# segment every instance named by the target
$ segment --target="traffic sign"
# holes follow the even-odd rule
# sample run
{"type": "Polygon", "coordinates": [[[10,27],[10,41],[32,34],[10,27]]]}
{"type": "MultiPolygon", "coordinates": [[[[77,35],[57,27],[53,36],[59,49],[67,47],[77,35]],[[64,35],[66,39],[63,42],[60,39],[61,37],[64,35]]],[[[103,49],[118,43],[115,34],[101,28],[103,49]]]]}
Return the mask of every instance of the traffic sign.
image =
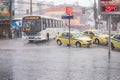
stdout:
{"type": "Polygon", "coordinates": [[[64,15],[63,17],[62,15],[62,19],[73,19],[73,14],[72,16],[68,16],[64,15]]]}
{"type": "Polygon", "coordinates": [[[71,6],[67,7],[66,8],[66,13],[67,15],[71,15],[72,14],[72,10],[73,10],[71,6]]]}

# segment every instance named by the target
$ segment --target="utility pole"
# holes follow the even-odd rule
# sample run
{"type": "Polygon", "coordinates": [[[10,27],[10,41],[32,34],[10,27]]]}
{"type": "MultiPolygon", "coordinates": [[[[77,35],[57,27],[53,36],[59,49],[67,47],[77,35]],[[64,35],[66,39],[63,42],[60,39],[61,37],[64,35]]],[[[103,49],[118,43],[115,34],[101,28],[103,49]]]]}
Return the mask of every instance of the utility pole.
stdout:
{"type": "Polygon", "coordinates": [[[32,0],[30,0],[30,15],[32,15],[32,0]]]}
{"type": "Polygon", "coordinates": [[[98,29],[98,23],[97,18],[98,20],[97,15],[97,11],[96,0],[94,0],[94,9],[93,7],[94,15],[95,25],[95,29],[98,29]]]}
{"type": "Polygon", "coordinates": [[[11,32],[12,25],[11,27],[12,21],[12,0],[9,0],[9,10],[10,18],[9,16],[10,24],[10,38],[12,38],[12,30],[11,32]]]}

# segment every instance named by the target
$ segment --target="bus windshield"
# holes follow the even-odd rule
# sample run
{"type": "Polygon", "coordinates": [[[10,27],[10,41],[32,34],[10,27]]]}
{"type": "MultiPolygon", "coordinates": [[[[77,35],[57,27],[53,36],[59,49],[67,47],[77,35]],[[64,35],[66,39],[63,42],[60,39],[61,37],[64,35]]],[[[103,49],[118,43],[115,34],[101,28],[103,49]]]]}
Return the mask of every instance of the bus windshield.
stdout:
{"type": "Polygon", "coordinates": [[[41,31],[41,27],[40,20],[23,20],[23,23],[22,27],[23,25],[23,30],[26,31],[41,31]]]}

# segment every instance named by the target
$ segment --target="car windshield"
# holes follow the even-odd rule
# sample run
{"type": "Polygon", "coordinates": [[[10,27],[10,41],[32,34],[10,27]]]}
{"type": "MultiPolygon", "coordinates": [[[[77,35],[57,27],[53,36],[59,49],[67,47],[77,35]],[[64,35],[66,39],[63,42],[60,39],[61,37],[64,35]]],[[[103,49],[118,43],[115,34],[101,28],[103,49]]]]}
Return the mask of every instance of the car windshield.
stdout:
{"type": "Polygon", "coordinates": [[[97,35],[103,35],[103,33],[99,31],[95,31],[93,32],[97,35]]]}
{"type": "Polygon", "coordinates": [[[73,35],[78,38],[84,37],[85,36],[79,33],[74,33],[73,35]]]}

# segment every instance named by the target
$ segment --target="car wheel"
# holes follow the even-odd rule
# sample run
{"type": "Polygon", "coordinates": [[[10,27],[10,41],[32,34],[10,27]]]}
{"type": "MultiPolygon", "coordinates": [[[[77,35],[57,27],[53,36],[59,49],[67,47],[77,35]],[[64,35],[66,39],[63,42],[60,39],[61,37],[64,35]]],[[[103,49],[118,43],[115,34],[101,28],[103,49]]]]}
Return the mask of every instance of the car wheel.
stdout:
{"type": "Polygon", "coordinates": [[[76,42],[76,47],[81,47],[81,43],[80,42],[76,42]]]}
{"type": "Polygon", "coordinates": [[[99,44],[99,40],[97,39],[95,39],[95,44],[99,44]]]}
{"type": "Polygon", "coordinates": [[[114,46],[112,42],[111,44],[111,48],[113,51],[115,47],[114,46]]]}
{"type": "Polygon", "coordinates": [[[86,47],[90,48],[92,46],[89,45],[86,47]]]}
{"type": "Polygon", "coordinates": [[[57,40],[57,43],[59,46],[63,44],[62,43],[60,40],[57,40]]]}

